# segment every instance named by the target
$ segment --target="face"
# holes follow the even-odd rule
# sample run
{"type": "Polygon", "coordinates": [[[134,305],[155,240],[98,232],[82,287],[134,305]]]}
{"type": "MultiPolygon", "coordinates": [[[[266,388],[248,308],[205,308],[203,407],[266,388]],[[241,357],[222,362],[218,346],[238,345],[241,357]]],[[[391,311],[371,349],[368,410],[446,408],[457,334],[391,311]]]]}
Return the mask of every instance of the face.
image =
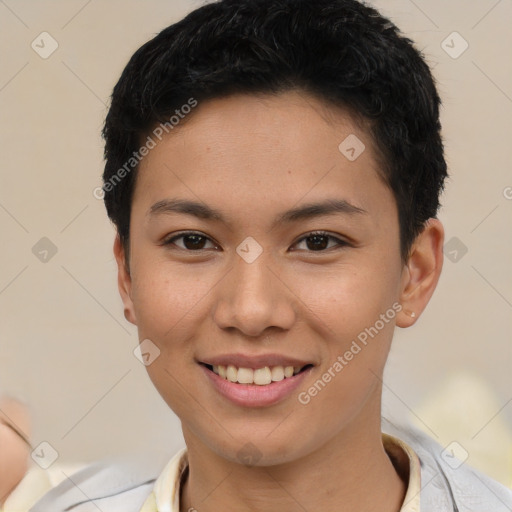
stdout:
{"type": "Polygon", "coordinates": [[[274,464],[307,455],[342,434],[380,416],[380,382],[398,315],[400,296],[404,288],[404,270],[400,257],[398,213],[392,193],[380,178],[371,140],[343,111],[329,108],[305,93],[289,92],[274,96],[239,95],[201,103],[181,127],[167,135],[140,163],[133,200],[130,231],[130,276],[120,271],[120,282],[127,318],[138,326],[139,340],[150,340],[161,353],[146,369],[160,394],[181,420],[185,438],[233,461],[240,457],[239,450],[249,442],[257,448],[261,464],[274,464]],[[353,151],[340,144],[349,136],[356,136],[366,147],[358,157],[359,146],[353,151]]]}

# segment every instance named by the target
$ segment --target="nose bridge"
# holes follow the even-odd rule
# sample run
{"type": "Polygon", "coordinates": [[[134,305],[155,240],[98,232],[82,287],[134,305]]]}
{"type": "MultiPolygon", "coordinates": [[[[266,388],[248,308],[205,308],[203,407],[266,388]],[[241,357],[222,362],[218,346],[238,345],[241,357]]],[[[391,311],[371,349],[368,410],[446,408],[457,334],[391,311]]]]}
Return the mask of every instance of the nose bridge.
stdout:
{"type": "Polygon", "coordinates": [[[275,275],[276,271],[272,269],[272,259],[270,254],[263,251],[254,259],[248,258],[244,259],[244,255],[236,254],[233,260],[233,267],[226,277],[220,290],[215,313],[216,323],[222,328],[234,327],[249,336],[257,336],[269,327],[276,327],[282,329],[289,329],[293,322],[295,315],[291,298],[286,288],[275,275]]]}

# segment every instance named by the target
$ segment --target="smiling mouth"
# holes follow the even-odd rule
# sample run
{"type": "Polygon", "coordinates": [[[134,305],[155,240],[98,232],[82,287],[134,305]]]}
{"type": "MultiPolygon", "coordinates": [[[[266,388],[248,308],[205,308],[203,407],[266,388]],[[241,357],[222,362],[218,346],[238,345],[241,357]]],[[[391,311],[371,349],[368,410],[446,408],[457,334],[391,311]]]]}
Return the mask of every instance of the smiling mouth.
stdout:
{"type": "Polygon", "coordinates": [[[199,363],[209,370],[225,380],[234,383],[244,385],[253,385],[264,386],[290,378],[308,369],[314,365],[308,364],[302,367],[286,366],[266,366],[261,368],[255,369],[241,367],[237,367],[233,365],[211,365],[204,363],[199,363]]]}

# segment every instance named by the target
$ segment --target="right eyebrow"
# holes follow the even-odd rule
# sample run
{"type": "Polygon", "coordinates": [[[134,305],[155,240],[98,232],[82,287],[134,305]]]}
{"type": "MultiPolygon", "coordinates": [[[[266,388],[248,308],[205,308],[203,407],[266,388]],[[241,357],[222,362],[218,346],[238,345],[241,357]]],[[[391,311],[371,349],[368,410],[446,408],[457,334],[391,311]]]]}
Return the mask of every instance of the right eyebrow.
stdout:
{"type": "Polygon", "coordinates": [[[165,199],[153,204],[147,213],[147,215],[152,216],[162,214],[177,213],[193,215],[199,218],[210,220],[216,220],[226,222],[220,212],[204,204],[194,201],[172,198],[174,199],[165,199]]]}

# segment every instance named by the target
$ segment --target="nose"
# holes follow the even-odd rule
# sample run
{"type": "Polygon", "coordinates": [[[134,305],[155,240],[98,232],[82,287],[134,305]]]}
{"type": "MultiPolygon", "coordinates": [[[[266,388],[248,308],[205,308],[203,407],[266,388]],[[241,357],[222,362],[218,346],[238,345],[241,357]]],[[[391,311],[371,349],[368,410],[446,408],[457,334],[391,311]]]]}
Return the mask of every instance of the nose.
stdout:
{"type": "Polygon", "coordinates": [[[250,264],[236,254],[232,269],[216,288],[217,297],[215,302],[214,321],[222,329],[236,329],[248,337],[259,337],[266,330],[290,330],[296,319],[295,297],[288,284],[280,277],[264,251],[255,261],[250,264]]]}

